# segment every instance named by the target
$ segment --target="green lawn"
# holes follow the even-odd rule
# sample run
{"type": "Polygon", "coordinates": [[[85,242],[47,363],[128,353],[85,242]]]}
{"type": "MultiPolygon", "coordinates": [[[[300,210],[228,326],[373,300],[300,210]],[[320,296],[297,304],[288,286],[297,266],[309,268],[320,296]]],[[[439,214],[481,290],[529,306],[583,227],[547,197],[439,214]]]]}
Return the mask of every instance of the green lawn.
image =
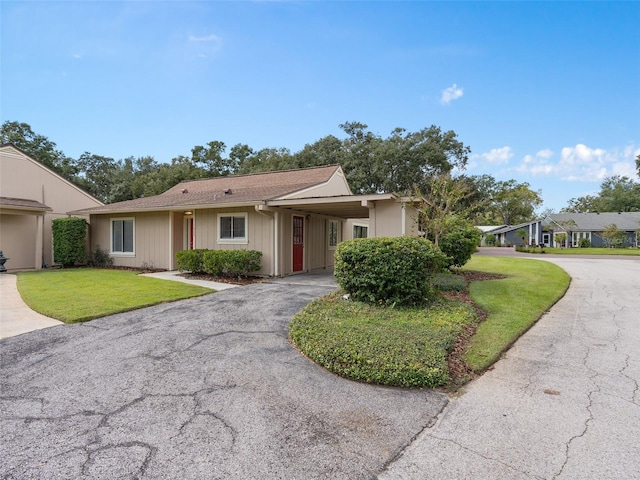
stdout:
{"type": "Polygon", "coordinates": [[[17,281],[18,289],[25,303],[32,309],[44,315],[69,323],[81,322],[113,314],[161,303],[198,296],[213,292],[209,289],[178,282],[139,276],[136,272],[121,270],[80,268],[18,273],[17,281]]]}
{"type": "MultiPolygon", "coordinates": [[[[429,307],[417,308],[391,308],[344,300],[339,292],[310,303],[290,324],[290,338],[309,358],[335,373],[354,380],[379,384],[408,387],[432,387],[444,385],[457,386],[448,369],[447,356],[465,327],[478,323],[473,308],[463,303],[443,298],[429,307]]],[[[570,278],[562,269],[546,261],[505,257],[474,256],[464,269],[506,275],[504,279],[472,282],[469,289],[472,300],[488,313],[488,318],[478,328],[463,359],[474,372],[480,373],[493,363],[563,295],[568,287],[570,278]]],[[[453,282],[457,277],[451,276],[451,281],[444,282],[446,287],[456,287],[453,282]]],[[[446,277],[438,280],[441,285],[446,277]]]]}
{"type": "Polygon", "coordinates": [[[640,248],[549,248],[545,247],[544,251],[548,254],[577,255],[629,255],[640,256],[640,248]]]}
{"type": "Polygon", "coordinates": [[[311,359],[331,371],[344,377],[363,382],[406,387],[432,387],[445,384],[450,380],[446,356],[465,326],[475,322],[476,316],[472,308],[464,303],[443,299],[428,308],[406,307],[383,307],[343,299],[340,293],[335,293],[311,303],[290,322],[290,334],[292,341],[311,359]]]}
{"type": "Polygon", "coordinates": [[[525,332],[556,302],[563,296],[569,286],[570,278],[562,269],[551,263],[534,259],[523,259],[503,257],[475,256],[465,265],[464,270],[475,270],[506,275],[505,279],[474,282],[470,285],[469,292],[475,303],[488,313],[488,319],[479,326],[463,359],[474,372],[481,372],[497,360],[501,354],[512,345],[515,340],[525,332]]]}

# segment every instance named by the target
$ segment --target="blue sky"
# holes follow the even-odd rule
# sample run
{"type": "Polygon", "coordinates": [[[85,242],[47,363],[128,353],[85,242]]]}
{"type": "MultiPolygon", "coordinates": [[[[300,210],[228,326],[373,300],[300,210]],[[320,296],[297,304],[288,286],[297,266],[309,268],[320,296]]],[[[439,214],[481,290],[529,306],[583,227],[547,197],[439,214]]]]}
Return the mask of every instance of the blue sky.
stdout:
{"type": "Polygon", "coordinates": [[[459,139],[473,150],[466,174],[490,174],[500,180],[516,179],[542,191],[545,207],[559,210],[573,197],[597,192],[603,177],[620,174],[636,178],[634,159],[640,149],[640,2],[70,2],[1,2],[0,119],[25,122],[75,159],[85,151],[115,158],[150,155],[164,162],[213,140],[224,141],[228,148],[239,142],[255,148],[286,147],[294,152],[328,134],[345,137],[338,125],[347,121],[365,122],[373,132],[385,137],[397,126],[413,132],[432,125],[457,132],[459,139]]]}

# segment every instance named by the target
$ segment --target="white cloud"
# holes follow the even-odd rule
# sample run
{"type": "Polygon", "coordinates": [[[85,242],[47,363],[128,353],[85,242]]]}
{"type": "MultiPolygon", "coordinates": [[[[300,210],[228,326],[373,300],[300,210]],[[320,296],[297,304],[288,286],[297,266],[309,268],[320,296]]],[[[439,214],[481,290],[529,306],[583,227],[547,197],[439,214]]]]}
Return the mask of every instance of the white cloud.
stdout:
{"type": "Polygon", "coordinates": [[[513,152],[510,146],[503,146],[505,147],[497,148],[493,149],[488,152],[482,154],[479,156],[488,163],[492,165],[499,165],[507,163],[513,156],[513,152]]]}
{"type": "Polygon", "coordinates": [[[441,103],[445,105],[449,104],[450,102],[459,98],[463,96],[464,92],[463,93],[463,88],[457,86],[457,84],[453,84],[452,86],[447,88],[442,91],[441,103]]]}
{"type": "Polygon", "coordinates": [[[575,146],[562,148],[559,157],[554,162],[554,153],[547,149],[541,150],[534,155],[525,155],[520,164],[516,169],[518,172],[535,176],[554,176],[565,181],[578,182],[600,182],[606,177],[616,175],[623,175],[632,178],[636,177],[636,172],[634,160],[636,155],[640,152],[640,148],[631,145],[621,149],[612,149],[592,148],[583,144],[576,144],[575,146]]]}
{"type": "Polygon", "coordinates": [[[211,42],[220,43],[223,39],[217,35],[213,34],[210,35],[202,36],[197,36],[191,35],[188,37],[189,41],[194,42],[211,42]]]}
{"type": "Polygon", "coordinates": [[[201,36],[189,35],[188,38],[188,44],[187,51],[191,58],[204,59],[213,57],[221,50],[223,42],[222,37],[214,34],[201,36]]]}
{"type": "Polygon", "coordinates": [[[536,157],[546,159],[551,158],[553,155],[553,151],[552,151],[549,149],[543,149],[536,153],[536,157]]]}

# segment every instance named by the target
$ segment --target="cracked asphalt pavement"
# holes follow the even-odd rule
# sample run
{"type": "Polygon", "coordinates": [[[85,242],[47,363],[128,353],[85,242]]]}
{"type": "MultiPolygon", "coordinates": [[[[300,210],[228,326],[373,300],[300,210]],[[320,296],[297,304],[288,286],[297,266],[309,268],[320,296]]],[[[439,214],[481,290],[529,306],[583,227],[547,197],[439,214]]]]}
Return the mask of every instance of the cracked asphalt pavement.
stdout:
{"type": "Polygon", "coordinates": [[[288,322],[306,303],[331,291],[336,287],[285,283],[264,283],[222,291],[206,296],[98,319],[84,324],[54,327],[2,340],[0,384],[0,479],[106,478],[110,479],[321,478],[371,478],[383,469],[447,405],[448,397],[440,392],[375,387],[344,380],[313,364],[288,343],[288,322]]]}
{"type": "Polygon", "coordinates": [[[287,341],[287,321],[308,302],[331,291],[333,287],[310,284],[264,283],[96,320],[86,324],[45,329],[1,341],[0,479],[108,478],[171,479],[260,478],[303,479],[325,478],[338,479],[640,479],[640,260],[618,258],[548,258],[573,276],[568,292],[491,370],[451,398],[439,391],[395,389],[358,384],[334,376],[303,357],[287,341]]]}
{"type": "Polygon", "coordinates": [[[542,479],[640,479],[640,259],[555,257],[546,259],[559,265],[571,275],[572,281],[567,294],[524,335],[489,372],[467,386],[460,396],[449,403],[434,425],[421,433],[379,478],[384,480],[399,479],[500,479],[519,480],[542,479]]]}

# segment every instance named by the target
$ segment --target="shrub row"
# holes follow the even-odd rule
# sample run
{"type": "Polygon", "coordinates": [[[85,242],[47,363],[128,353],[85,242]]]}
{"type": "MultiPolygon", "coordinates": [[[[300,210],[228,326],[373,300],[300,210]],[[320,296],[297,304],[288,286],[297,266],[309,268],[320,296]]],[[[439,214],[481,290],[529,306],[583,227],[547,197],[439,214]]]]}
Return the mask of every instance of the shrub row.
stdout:
{"type": "Polygon", "coordinates": [[[400,237],[396,238],[378,237],[357,239],[340,243],[336,249],[334,273],[339,285],[356,300],[387,305],[418,305],[434,300],[438,294],[430,279],[450,263],[450,259],[428,240],[414,237],[400,237]]]}
{"type": "Polygon", "coordinates": [[[217,250],[195,249],[193,250],[185,250],[177,252],[177,266],[180,271],[189,271],[193,273],[202,273],[219,276],[240,277],[259,271],[261,267],[262,252],[254,250],[217,250]]]}

